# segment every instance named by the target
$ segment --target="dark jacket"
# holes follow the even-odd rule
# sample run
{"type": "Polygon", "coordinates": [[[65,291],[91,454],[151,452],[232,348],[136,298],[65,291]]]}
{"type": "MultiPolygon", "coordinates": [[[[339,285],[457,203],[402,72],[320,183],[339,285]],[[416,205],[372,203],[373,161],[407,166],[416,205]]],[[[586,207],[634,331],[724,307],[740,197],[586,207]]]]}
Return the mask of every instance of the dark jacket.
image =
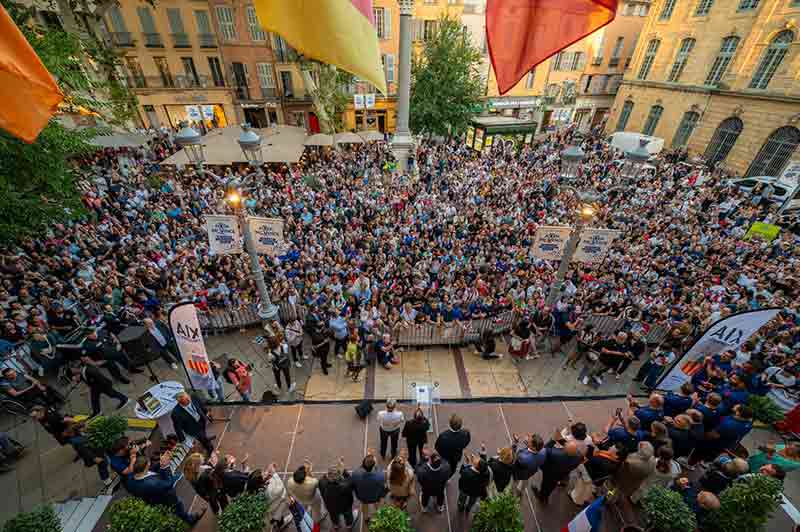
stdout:
{"type": "Polygon", "coordinates": [[[175,432],[181,442],[185,439],[186,435],[197,437],[205,434],[208,420],[207,415],[207,410],[201,402],[193,398],[192,403],[200,415],[199,420],[195,420],[180,404],[176,405],[171,414],[175,432]]]}
{"type": "Polygon", "coordinates": [[[223,488],[224,492],[228,497],[233,498],[244,492],[250,474],[237,470],[227,470],[223,475],[223,488]]]}
{"type": "Polygon", "coordinates": [[[444,459],[450,462],[457,463],[460,459],[465,449],[469,444],[471,440],[470,431],[462,429],[458,431],[447,429],[439,435],[435,443],[435,449],[444,459]]]}
{"type": "Polygon", "coordinates": [[[443,492],[450,477],[450,465],[446,460],[441,459],[438,467],[431,466],[430,460],[424,461],[417,466],[416,472],[416,476],[423,493],[436,494],[443,492]]]}
{"type": "Polygon", "coordinates": [[[352,472],[351,480],[356,498],[363,503],[368,504],[377,503],[385,496],[388,491],[386,484],[385,472],[376,465],[372,471],[367,471],[361,467],[352,472]]]}
{"type": "Polygon", "coordinates": [[[413,418],[407,421],[406,421],[402,430],[402,436],[408,440],[409,444],[420,443],[424,444],[427,443],[427,432],[430,427],[430,422],[425,417],[420,420],[413,418]]]}
{"type": "Polygon", "coordinates": [[[501,461],[496,456],[488,460],[488,465],[492,472],[494,481],[498,492],[502,492],[511,481],[514,471],[514,464],[506,464],[501,461]]]}
{"type": "Polygon", "coordinates": [[[113,388],[113,382],[101,372],[99,368],[93,365],[87,364],[84,371],[81,372],[82,378],[90,388],[100,390],[109,390],[113,388]]]}
{"type": "Polygon", "coordinates": [[[488,468],[482,472],[477,471],[469,464],[463,464],[460,471],[459,482],[459,491],[469,496],[482,498],[487,496],[487,488],[491,479],[491,475],[488,468]]]}
{"type": "Polygon", "coordinates": [[[159,470],[157,474],[152,474],[142,479],[138,479],[131,477],[126,484],[126,488],[131,495],[141,498],[147,503],[151,505],[164,505],[172,508],[178,501],[174,486],[177,477],[174,476],[170,468],[167,467],[159,470]]]}
{"type": "Polygon", "coordinates": [[[319,489],[326,507],[331,514],[335,515],[346,512],[351,509],[354,501],[353,490],[353,484],[349,473],[345,471],[342,476],[336,479],[330,479],[327,475],[319,480],[319,489]]]}
{"type": "Polygon", "coordinates": [[[558,448],[547,448],[545,460],[541,468],[544,476],[551,476],[559,480],[566,478],[572,470],[576,468],[582,463],[583,459],[579,454],[575,456],[570,456],[564,449],[558,448]]]}

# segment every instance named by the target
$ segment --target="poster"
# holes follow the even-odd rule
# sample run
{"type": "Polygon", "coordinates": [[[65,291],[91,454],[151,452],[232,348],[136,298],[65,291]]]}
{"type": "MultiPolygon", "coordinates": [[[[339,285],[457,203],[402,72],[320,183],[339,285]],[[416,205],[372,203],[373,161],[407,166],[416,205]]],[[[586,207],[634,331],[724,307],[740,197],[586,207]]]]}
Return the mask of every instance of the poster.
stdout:
{"type": "Polygon", "coordinates": [[[582,231],[580,235],[580,240],[572,261],[589,263],[601,261],[609,249],[615,238],[619,235],[619,231],[604,229],[599,229],[587,228],[582,231]]]}
{"type": "Polygon", "coordinates": [[[183,366],[189,378],[192,388],[206,390],[212,387],[214,380],[209,361],[195,307],[193,303],[181,303],[171,309],[168,318],[170,328],[174,336],[183,366]]]}
{"type": "Polygon", "coordinates": [[[475,128],[472,126],[468,126],[466,134],[466,145],[471,148],[474,140],[475,134],[475,128]]]}
{"type": "Polygon", "coordinates": [[[744,237],[744,240],[750,240],[754,238],[762,239],[770,242],[776,238],[780,232],[780,228],[779,226],[763,222],[753,222],[744,237]]]}
{"type": "Polygon", "coordinates": [[[258,254],[263,254],[274,257],[282,254],[284,249],[283,228],[283,219],[271,218],[249,217],[247,221],[250,237],[258,254]]]}
{"type": "Polygon", "coordinates": [[[541,226],[536,230],[534,245],[534,256],[540,259],[549,260],[560,260],[564,250],[572,232],[572,228],[567,226],[541,226]]]}
{"type": "Polygon", "coordinates": [[[473,147],[476,151],[481,151],[483,146],[483,142],[484,130],[476,127],[475,134],[475,139],[473,147]]]}
{"type": "Polygon", "coordinates": [[[215,117],[214,105],[203,105],[202,108],[202,114],[204,119],[209,120],[213,120],[215,117]]]}
{"type": "Polygon", "coordinates": [[[206,223],[210,246],[209,251],[211,255],[220,254],[234,254],[242,252],[242,241],[237,217],[230,215],[206,215],[206,223]]]}
{"type": "Polygon", "coordinates": [[[656,386],[659,390],[669,391],[679,389],[682,384],[703,368],[703,361],[706,356],[712,356],[728,350],[736,350],[741,346],[756,332],[779,313],[780,309],[772,308],[734,314],[711,325],[704,333],[662,378],[656,386]]]}
{"type": "Polygon", "coordinates": [[[483,151],[487,153],[490,151],[493,143],[494,136],[492,135],[487,135],[485,139],[483,151]]]}
{"type": "Polygon", "coordinates": [[[196,106],[185,106],[186,113],[190,120],[195,121],[201,121],[202,117],[200,107],[196,106]]]}
{"type": "Polygon", "coordinates": [[[367,108],[374,108],[375,106],[375,93],[370,93],[365,95],[364,101],[366,109],[367,108]]]}
{"type": "Polygon", "coordinates": [[[354,106],[356,109],[360,109],[364,108],[364,95],[362,94],[355,94],[354,97],[354,106]]]}

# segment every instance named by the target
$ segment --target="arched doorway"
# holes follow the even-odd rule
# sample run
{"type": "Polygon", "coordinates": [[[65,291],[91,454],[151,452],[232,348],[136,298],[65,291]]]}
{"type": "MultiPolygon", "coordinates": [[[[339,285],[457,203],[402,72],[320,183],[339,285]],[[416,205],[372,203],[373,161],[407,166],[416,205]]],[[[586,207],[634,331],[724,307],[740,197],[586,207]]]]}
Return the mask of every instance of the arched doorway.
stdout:
{"type": "Polygon", "coordinates": [[[792,126],[784,126],[774,131],[766,141],[753,161],[748,169],[746,176],[777,176],[781,171],[794,153],[800,143],[800,130],[792,126]]]}
{"type": "Polygon", "coordinates": [[[724,161],[727,156],[736,142],[743,128],[743,121],[737,117],[729,117],[720,123],[707,147],[704,156],[710,165],[714,165],[719,162],[724,161]]]}

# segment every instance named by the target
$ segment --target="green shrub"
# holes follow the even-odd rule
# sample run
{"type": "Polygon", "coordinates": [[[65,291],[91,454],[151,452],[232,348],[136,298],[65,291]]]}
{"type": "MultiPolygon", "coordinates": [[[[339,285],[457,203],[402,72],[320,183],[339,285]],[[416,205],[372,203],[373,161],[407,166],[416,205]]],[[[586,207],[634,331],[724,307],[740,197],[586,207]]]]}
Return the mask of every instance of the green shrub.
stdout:
{"type": "Polygon", "coordinates": [[[659,532],[694,532],[697,527],[695,515],[684,501],[680,493],[658,486],[650,489],[646,494],[643,501],[644,512],[650,529],[659,532]]]}
{"type": "Polygon", "coordinates": [[[494,498],[489,498],[481,502],[478,512],[474,516],[471,528],[471,532],[523,532],[524,528],[524,524],[519,499],[510,493],[508,489],[494,498]]]}
{"type": "Polygon", "coordinates": [[[766,523],[778,507],[781,501],[782,484],[776,479],[762,475],[756,474],[742,481],[738,481],[721,493],[720,498],[720,509],[709,516],[709,522],[713,523],[717,532],[757,532],[765,529],[766,523]]]}
{"type": "Polygon", "coordinates": [[[269,511],[269,502],[262,493],[243,493],[232,500],[219,516],[218,523],[218,528],[219,532],[260,532],[265,528],[265,524],[269,511]]]}
{"type": "Polygon", "coordinates": [[[30,512],[20,513],[5,523],[3,527],[3,532],[61,532],[62,528],[59,520],[52,505],[43,505],[30,512]]]}
{"type": "Polygon", "coordinates": [[[153,506],[148,504],[141,499],[129,496],[119,500],[112,505],[109,511],[109,519],[108,532],[186,532],[189,528],[185,522],[176,516],[172,510],[163,506],[153,506]]]}
{"type": "Polygon", "coordinates": [[[107,451],[118,438],[124,435],[128,425],[125,417],[117,415],[111,416],[99,416],[89,421],[86,430],[86,434],[90,445],[95,449],[101,451],[107,451]]]}
{"type": "Polygon", "coordinates": [[[387,505],[380,508],[374,515],[369,524],[369,532],[414,532],[410,524],[410,518],[406,512],[395,507],[387,505]]]}
{"type": "Polygon", "coordinates": [[[754,419],[770,426],[784,419],[784,414],[778,406],[769,397],[750,394],[748,401],[748,406],[752,407],[754,419]]]}

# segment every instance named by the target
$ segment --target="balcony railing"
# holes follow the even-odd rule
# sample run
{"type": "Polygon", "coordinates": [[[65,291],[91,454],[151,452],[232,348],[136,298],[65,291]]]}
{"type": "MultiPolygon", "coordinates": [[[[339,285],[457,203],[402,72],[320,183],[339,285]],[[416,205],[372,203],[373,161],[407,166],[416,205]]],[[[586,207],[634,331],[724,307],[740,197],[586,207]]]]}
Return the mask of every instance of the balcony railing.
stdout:
{"type": "Polygon", "coordinates": [[[278,97],[278,93],[277,88],[273,87],[272,88],[266,87],[260,87],[262,98],[274,98],[278,97]]]}
{"type": "Polygon", "coordinates": [[[244,100],[250,100],[250,94],[249,87],[245,86],[235,86],[236,95],[237,99],[244,100]]]}
{"type": "Polygon", "coordinates": [[[216,85],[212,76],[204,75],[196,76],[176,75],[165,78],[161,76],[130,76],[126,78],[128,86],[132,88],[165,89],[186,89],[209,88],[224,86],[225,80],[221,80],[224,85],[216,85]]]}
{"type": "Polygon", "coordinates": [[[184,33],[171,33],[174,48],[191,48],[191,43],[188,34],[184,33]]]}
{"type": "Polygon", "coordinates": [[[594,66],[598,66],[602,64],[603,59],[602,56],[598,56],[600,57],[594,57],[591,64],[594,66]]]}
{"type": "Polygon", "coordinates": [[[145,44],[146,47],[150,47],[163,48],[164,46],[162,38],[160,33],[143,33],[145,44]]]}
{"type": "Polygon", "coordinates": [[[620,61],[619,57],[611,57],[609,60],[608,66],[613,68],[619,65],[620,61]]]}
{"type": "Polygon", "coordinates": [[[113,46],[124,47],[131,47],[135,44],[133,40],[131,32],[117,32],[115,33],[110,33],[111,43],[112,41],[113,46]]]}
{"type": "Polygon", "coordinates": [[[217,47],[216,35],[212,34],[208,34],[200,33],[198,36],[199,44],[201,48],[213,48],[217,47]]]}

